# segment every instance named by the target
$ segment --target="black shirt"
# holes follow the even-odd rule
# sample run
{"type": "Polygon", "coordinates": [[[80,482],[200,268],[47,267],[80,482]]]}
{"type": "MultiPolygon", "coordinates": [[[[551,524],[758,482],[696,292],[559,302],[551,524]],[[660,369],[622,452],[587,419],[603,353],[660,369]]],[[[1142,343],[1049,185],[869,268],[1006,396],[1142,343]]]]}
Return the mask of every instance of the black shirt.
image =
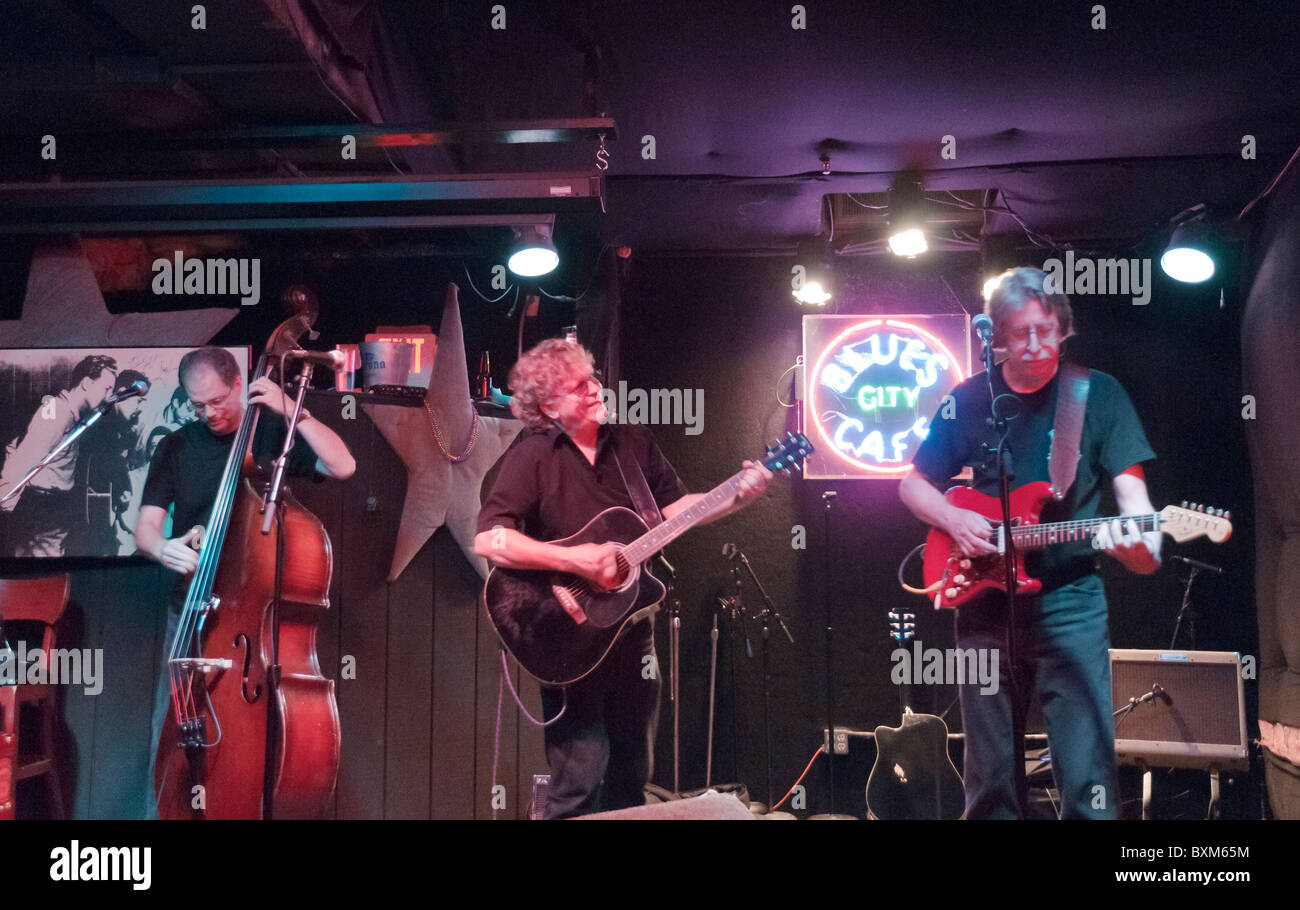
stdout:
{"type": "MultiPolygon", "coordinates": [[[[175,504],[171,537],[182,535],[195,525],[206,526],[236,433],[220,436],[214,435],[203,421],[194,421],[179,428],[161,441],[151,463],[141,501],[141,506],[156,506],[165,510],[175,504]]],[[[282,417],[264,413],[259,418],[253,444],[253,457],[263,464],[277,457],[284,443],[286,429],[282,417]]],[[[286,474],[293,476],[314,476],[317,455],[303,437],[298,435],[286,468],[286,474]]]]}
{"type": "MultiPolygon", "coordinates": [[[[1063,501],[1049,500],[1039,521],[1049,522],[1098,517],[1102,488],[1133,465],[1155,458],[1128,395],[1114,377],[1092,369],[1080,446],[1081,454],[1074,482],[1063,501]]],[[[942,405],[929,425],[929,432],[912,461],[919,472],[941,488],[966,465],[973,467],[972,489],[990,496],[998,496],[997,462],[980,444],[997,445],[996,431],[985,422],[990,413],[987,379],[981,371],[953,389],[953,409],[945,419],[942,405]]],[[[1013,456],[1013,489],[1035,481],[1050,481],[1049,460],[1060,371],[1041,389],[1027,394],[1013,393],[1004,381],[1001,363],[995,368],[994,393],[1012,393],[1020,400],[1019,416],[1010,421],[1009,445],[1013,456]]],[[[1025,568],[1030,576],[1043,579],[1045,590],[1092,571],[1095,554],[1088,539],[1028,551],[1025,568]]]]}
{"type": "Polygon", "coordinates": [[[655,502],[661,509],[688,494],[649,430],[639,425],[602,425],[598,431],[595,463],[591,464],[569,437],[558,428],[524,431],[503,457],[498,477],[479,515],[477,529],[480,534],[497,526],[512,528],[536,540],[546,541],[564,538],[576,533],[595,515],[609,507],[636,509],[622,479],[611,443],[616,433],[625,462],[630,454],[640,466],[655,502]]]}

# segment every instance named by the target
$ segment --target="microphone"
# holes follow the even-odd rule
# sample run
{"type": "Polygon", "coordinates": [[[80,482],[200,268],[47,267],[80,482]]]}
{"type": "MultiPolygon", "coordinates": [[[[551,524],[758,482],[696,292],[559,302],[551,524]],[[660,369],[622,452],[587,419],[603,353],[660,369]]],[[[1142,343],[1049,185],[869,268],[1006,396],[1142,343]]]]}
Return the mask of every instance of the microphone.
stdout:
{"type": "Polygon", "coordinates": [[[1158,684],[1153,684],[1152,691],[1156,698],[1160,699],[1166,706],[1172,706],[1173,702],[1173,699],[1163,687],[1157,683],[1158,684]]]}
{"type": "Polygon", "coordinates": [[[116,404],[134,397],[146,395],[150,389],[150,383],[144,379],[134,381],[130,386],[117,390],[105,400],[105,404],[110,405],[116,404]]]}
{"type": "Polygon", "coordinates": [[[1171,555],[1169,560],[1180,562],[1197,569],[1222,575],[1224,570],[1220,567],[1192,559],[1179,555],[1171,555]]]}
{"type": "Polygon", "coordinates": [[[993,322],[987,314],[981,313],[972,318],[971,323],[971,328],[975,330],[985,345],[991,345],[993,337],[993,322]]]}
{"type": "Polygon", "coordinates": [[[286,352],[286,356],[305,362],[328,367],[337,372],[346,370],[348,362],[347,356],[338,349],[322,352],[296,349],[286,352]]]}

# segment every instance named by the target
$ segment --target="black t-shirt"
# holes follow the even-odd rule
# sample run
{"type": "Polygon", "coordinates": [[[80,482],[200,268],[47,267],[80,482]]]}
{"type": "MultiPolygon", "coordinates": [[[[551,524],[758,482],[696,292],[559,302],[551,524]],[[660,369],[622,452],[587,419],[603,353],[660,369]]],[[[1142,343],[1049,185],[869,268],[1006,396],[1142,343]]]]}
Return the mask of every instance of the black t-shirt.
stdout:
{"type": "Polygon", "coordinates": [[[570,438],[558,428],[524,431],[504,456],[495,484],[480,512],[477,528],[480,534],[497,526],[512,528],[536,540],[547,541],[568,537],[580,530],[595,515],[609,507],[636,509],[622,479],[611,443],[616,432],[625,462],[630,454],[641,467],[654,500],[661,509],[688,494],[686,489],[663,455],[649,429],[635,425],[602,425],[598,431],[595,463],[591,465],[570,438]]]}
{"type": "MultiPolygon", "coordinates": [[[[1081,455],[1074,482],[1063,501],[1049,500],[1039,521],[1050,522],[1097,517],[1103,488],[1131,466],[1155,458],[1129,397],[1115,377],[1092,369],[1080,446],[1081,455]]],[[[972,489],[991,496],[998,496],[997,460],[982,445],[996,446],[997,433],[985,420],[990,416],[988,382],[982,372],[955,387],[953,409],[947,418],[942,404],[929,426],[929,432],[912,461],[920,473],[941,488],[967,464],[973,468],[972,489]]],[[[994,370],[994,392],[1015,394],[1020,401],[1019,416],[1010,421],[1009,445],[1013,456],[1013,489],[1035,481],[1050,481],[1049,462],[1060,371],[1042,389],[1026,394],[1012,393],[1005,381],[1000,363],[994,370]]],[[[1095,554],[1088,539],[1032,550],[1025,555],[1028,575],[1043,579],[1045,590],[1092,571],[1095,554]]]]}
{"type": "MultiPolygon", "coordinates": [[[[203,421],[194,421],[179,428],[161,441],[151,463],[141,501],[141,506],[156,506],[165,510],[174,504],[171,537],[182,535],[195,525],[206,526],[236,433],[220,436],[214,435],[203,421]]],[[[283,420],[274,414],[260,414],[253,444],[253,454],[260,464],[265,464],[277,457],[284,443],[286,429],[283,420]]],[[[300,434],[286,464],[286,474],[293,476],[313,476],[318,455],[300,434]]]]}

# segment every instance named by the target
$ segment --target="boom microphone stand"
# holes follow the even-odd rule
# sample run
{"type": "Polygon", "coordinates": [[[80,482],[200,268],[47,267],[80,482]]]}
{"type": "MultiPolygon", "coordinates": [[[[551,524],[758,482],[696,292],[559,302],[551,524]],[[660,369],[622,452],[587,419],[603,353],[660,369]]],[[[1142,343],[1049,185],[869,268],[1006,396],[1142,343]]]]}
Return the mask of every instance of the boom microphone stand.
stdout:
{"type": "MultiPolygon", "coordinates": [[[[770,814],[773,801],[771,731],[769,710],[770,704],[769,647],[771,626],[774,620],[792,645],[794,640],[774,603],[763,587],[746,556],[733,544],[727,544],[724,548],[724,555],[739,564],[750,578],[765,603],[759,615],[761,623],[762,645],[761,663],[763,679],[763,721],[765,746],[767,805],[770,814]]],[[[741,582],[739,570],[736,571],[737,598],[740,598],[741,582]]]]}

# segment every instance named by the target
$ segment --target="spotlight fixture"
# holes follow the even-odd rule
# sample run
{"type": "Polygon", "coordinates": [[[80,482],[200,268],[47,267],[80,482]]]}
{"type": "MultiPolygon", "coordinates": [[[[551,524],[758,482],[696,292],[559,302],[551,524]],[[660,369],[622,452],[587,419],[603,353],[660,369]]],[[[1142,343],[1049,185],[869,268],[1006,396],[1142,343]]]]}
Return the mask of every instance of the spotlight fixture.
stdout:
{"type": "Polygon", "coordinates": [[[507,263],[509,270],[514,274],[521,277],[537,277],[548,274],[558,266],[559,258],[551,236],[551,226],[546,224],[538,224],[515,229],[515,238],[510,248],[507,263]]]}
{"type": "Polygon", "coordinates": [[[831,301],[834,282],[834,252],[820,236],[800,243],[797,253],[796,269],[802,269],[801,279],[794,282],[792,288],[792,296],[801,306],[824,307],[831,301]]]}
{"type": "Polygon", "coordinates": [[[888,221],[890,232],[888,243],[890,249],[895,255],[911,258],[925,252],[928,248],[924,231],[925,217],[922,182],[909,178],[900,178],[889,191],[889,212],[888,221]]]}
{"type": "Polygon", "coordinates": [[[1215,263],[1212,255],[1213,243],[1213,233],[1206,219],[1204,204],[1188,211],[1200,213],[1176,225],[1169,243],[1160,259],[1161,268],[1171,279],[1186,283],[1201,283],[1212,277],[1215,272],[1215,263]]]}

